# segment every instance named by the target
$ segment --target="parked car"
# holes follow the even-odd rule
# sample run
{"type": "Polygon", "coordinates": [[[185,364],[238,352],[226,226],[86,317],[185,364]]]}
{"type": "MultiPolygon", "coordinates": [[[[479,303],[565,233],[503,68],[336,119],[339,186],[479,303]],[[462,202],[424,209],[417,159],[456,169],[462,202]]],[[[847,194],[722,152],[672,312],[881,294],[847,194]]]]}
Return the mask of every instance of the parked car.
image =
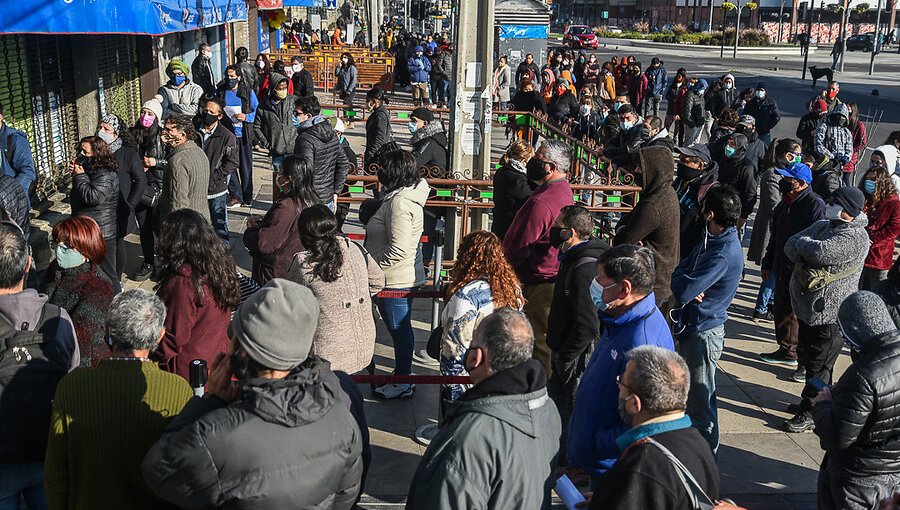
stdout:
{"type": "Polygon", "coordinates": [[[618,34],[622,34],[624,32],[618,26],[612,25],[610,25],[605,28],[606,33],[607,32],[618,34]]]}
{"type": "Polygon", "coordinates": [[[845,46],[847,51],[855,51],[860,50],[866,52],[872,51],[874,47],[874,34],[859,34],[848,38],[845,46]]]}
{"type": "Polygon", "coordinates": [[[599,41],[596,35],[590,27],[585,25],[571,25],[565,33],[563,41],[564,44],[574,49],[598,49],[599,41]]]}

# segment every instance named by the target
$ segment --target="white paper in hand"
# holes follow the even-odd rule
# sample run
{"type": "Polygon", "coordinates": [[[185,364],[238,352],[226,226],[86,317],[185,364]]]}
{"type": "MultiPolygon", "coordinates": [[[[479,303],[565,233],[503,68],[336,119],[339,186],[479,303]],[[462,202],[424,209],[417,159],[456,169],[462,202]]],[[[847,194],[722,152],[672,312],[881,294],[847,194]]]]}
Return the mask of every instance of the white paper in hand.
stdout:
{"type": "Polygon", "coordinates": [[[236,114],[242,113],[240,104],[235,106],[225,106],[225,112],[234,123],[241,122],[236,119],[236,114]]]}
{"type": "Polygon", "coordinates": [[[567,510],[575,510],[577,504],[586,500],[566,475],[562,475],[557,481],[554,490],[563,502],[567,510]]]}

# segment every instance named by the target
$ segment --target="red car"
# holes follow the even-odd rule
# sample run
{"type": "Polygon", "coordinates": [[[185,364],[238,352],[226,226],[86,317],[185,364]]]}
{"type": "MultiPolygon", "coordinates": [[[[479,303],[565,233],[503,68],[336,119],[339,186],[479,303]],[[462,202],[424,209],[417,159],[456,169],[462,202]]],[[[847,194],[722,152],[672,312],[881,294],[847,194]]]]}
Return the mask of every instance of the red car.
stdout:
{"type": "Polygon", "coordinates": [[[571,25],[564,34],[564,44],[574,49],[598,49],[599,41],[596,35],[589,26],[581,25],[571,25]]]}

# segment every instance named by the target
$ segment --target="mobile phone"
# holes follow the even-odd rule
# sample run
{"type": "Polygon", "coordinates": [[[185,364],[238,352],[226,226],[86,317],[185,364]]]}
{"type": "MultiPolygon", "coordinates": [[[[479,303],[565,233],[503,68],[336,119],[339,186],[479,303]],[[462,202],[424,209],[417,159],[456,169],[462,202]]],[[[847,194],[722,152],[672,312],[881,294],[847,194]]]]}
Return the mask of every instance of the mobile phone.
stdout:
{"type": "Polygon", "coordinates": [[[812,377],[807,379],[807,383],[814,387],[819,392],[830,386],[823,381],[823,380],[818,377],[812,377]]]}

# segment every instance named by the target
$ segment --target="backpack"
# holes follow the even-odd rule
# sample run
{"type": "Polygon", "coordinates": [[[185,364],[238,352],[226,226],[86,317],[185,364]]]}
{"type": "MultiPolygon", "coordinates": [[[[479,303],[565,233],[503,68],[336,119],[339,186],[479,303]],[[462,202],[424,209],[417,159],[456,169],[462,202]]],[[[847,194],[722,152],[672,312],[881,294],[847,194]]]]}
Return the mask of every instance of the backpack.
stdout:
{"type": "Polygon", "coordinates": [[[59,381],[69,370],[71,359],[54,338],[61,315],[60,306],[45,304],[38,322],[33,331],[28,323],[15,326],[0,314],[0,438],[15,438],[15,441],[0,441],[0,462],[41,460],[45,449],[53,399],[59,381]]]}

